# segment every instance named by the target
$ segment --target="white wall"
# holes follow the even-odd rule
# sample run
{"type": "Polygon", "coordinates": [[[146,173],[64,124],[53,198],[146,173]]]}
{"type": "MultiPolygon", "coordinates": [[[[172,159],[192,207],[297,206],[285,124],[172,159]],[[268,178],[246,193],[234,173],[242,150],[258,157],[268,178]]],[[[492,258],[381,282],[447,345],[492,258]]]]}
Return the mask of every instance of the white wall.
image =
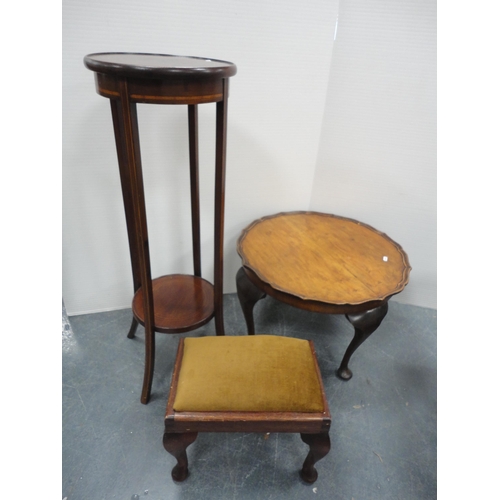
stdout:
{"type": "MultiPolygon", "coordinates": [[[[240,264],[235,248],[237,236],[248,223],[261,216],[288,210],[325,210],[360,219],[384,231],[405,247],[414,268],[405,300],[415,304],[436,307],[427,297],[435,291],[434,137],[432,86],[435,54],[429,41],[434,39],[433,4],[414,0],[382,4],[395,7],[392,25],[381,15],[371,25],[372,36],[379,36],[377,25],[384,30],[397,28],[394,39],[400,43],[411,37],[407,45],[422,57],[416,70],[410,63],[390,66],[394,53],[382,44],[372,67],[350,57],[349,40],[356,39],[358,48],[371,41],[361,37],[364,27],[355,19],[377,11],[376,0],[339,3],[320,0],[300,1],[249,2],[220,0],[183,2],[63,0],[63,295],[69,315],[131,306],[132,280],[109,102],[95,93],[92,73],[84,67],[82,59],[87,53],[103,51],[140,51],[211,57],[233,61],[239,72],[232,78],[229,103],[224,293],[235,292],[234,276],[240,264]],[[379,122],[389,124],[399,106],[407,106],[392,129],[382,127],[373,119],[384,153],[374,157],[368,127],[361,137],[352,123],[363,119],[355,105],[356,117],[349,122],[348,106],[383,85],[383,70],[376,82],[371,81],[377,65],[390,69],[400,84],[395,104],[386,94],[374,112],[388,115],[379,122]],[[421,131],[413,141],[410,135],[393,135],[400,129],[421,131]],[[411,80],[419,73],[427,91],[421,92],[411,80]],[[424,37],[425,51],[412,44],[417,33],[424,37]],[[384,209],[375,199],[382,188],[388,206],[384,209]],[[422,11],[416,29],[409,20],[413,12],[422,11]],[[391,181],[372,183],[382,170],[391,181]],[[336,42],[333,37],[339,11],[336,42]],[[359,175],[373,179],[361,182],[359,175]],[[408,152],[403,155],[405,138],[408,152]],[[371,185],[378,191],[370,195],[371,185]],[[413,225],[405,232],[404,224],[413,225]]],[[[139,105],[139,121],[144,168],[153,275],[191,271],[190,213],[188,179],[187,112],[185,107],[139,105]]],[[[213,278],[213,192],[215,104],[200,106],[200,165],[202,213],[202,253],[204,277],[213,278]]]]}
{"type": "Polygon", "coordinates": [[[311,200],[311,209],[352,217],[372,225],[400,243],[408,254],[412,269],[409,286],[394,300],[429,307],[436,308],[436,37],[436,6],[434,0],[358,0],[340,2],[338,28],[332,56],[328,95],[323,122],[317,166],[311,200]]]}

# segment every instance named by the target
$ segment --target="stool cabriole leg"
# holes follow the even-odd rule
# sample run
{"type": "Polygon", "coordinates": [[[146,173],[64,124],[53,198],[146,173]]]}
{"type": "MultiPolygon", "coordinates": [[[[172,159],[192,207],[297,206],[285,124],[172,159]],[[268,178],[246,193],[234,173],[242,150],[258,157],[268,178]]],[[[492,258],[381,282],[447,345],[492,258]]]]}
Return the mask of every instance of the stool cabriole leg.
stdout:
{"type": "Polygon", "coordinates": [[[330,450],[330,439],[328,433],[309,434],[301,433],[301,438],[303,442],[310,446],[310,450],[305,460],[302,468],[300,472],[300,476],[306,483],[314,483],[318,477],[318,473],[314,466],[314,464],[327,455],[330,450]]]}
{"type": "Polygon", "coordinates": [[[247,332],[252,335],[255,334],[253,311],[255,304],[267,295],[263,292],[252,283],[247,276],[243,268],[240,268],[236,276],[237,291],[238,297],[245,319],[247,327],[247,332]]]}
{"type": "Polygon", "coordinates": [[[351,324],[355,327],[355,332],[354,337],[347,349],[337,373],[340,378],[347,381],[352,378],[352,372],[347,366],[352,355],[361,344],[378,328],[386,315],[388,310],[388,304],[387,302],[380,307],[357,314],[347,314],[346,317],[351,324]]]}
{"type": "Polygon", "coordinates": [[[188,474],[188,462],[186,448],[196,440],[198,433],[196,432],[180,433],[169,433],[165,432],[163,438],[163,445],[166,450],[177,459],[177,463],[172,470],[171,474],[174,481],[181,482],[187,478],[188,474]]]}

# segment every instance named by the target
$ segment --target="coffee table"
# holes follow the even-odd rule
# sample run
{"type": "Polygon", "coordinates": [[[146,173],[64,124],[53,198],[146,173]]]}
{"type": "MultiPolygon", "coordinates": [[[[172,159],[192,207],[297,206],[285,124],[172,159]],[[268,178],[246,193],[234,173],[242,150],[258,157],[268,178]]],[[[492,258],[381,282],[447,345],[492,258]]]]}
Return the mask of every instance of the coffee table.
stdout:
{"type": "Polygon", "coordinates": [[[237,243],[237,250],[243,264],[236,276],[238,297],[244,314],[249,335],[255,333],[253,309],[257,301],[269,295],[282,302],[309,311],[331,314],[344,314],[355,329],[354,336],[345,353],[337,373],[341,379],[348,380],[353,376],[348,364],[353,353],[379,326],[387,313],[389,299],[404,289],[408,282],[411,269],[407,255],[400,245],[383,233],[370,226],[353,219],[317,212],[287,212],[260,218],[244,229],[237,243]]]}

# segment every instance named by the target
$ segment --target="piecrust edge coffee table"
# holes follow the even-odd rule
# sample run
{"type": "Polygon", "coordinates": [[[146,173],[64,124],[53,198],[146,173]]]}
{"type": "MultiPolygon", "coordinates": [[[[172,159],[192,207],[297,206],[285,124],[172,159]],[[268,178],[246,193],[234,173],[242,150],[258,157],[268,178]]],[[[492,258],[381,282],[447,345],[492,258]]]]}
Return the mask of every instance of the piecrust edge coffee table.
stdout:
{"type": "Polygon", "coordinates": [[[346,350],[336,375],[347,381],[353,376],[348,364],[353,353],[380,325],[387,313],[389,299],[404,289],[408,282],[411,269],[407,255],[400,245],[383,233],[368,225],[353,219],[317,212],[302,211],[282,213],[267,216],[253,222],[242,231],[237,243],[237,250],[243,264],[236,276],[237,292],[247,326],[248,334],[255,334],[253,311],[255,304],[267,295],[292,306],[309,311],[330,314],[344,314],[355,330],[353,338],[346,350]]]}

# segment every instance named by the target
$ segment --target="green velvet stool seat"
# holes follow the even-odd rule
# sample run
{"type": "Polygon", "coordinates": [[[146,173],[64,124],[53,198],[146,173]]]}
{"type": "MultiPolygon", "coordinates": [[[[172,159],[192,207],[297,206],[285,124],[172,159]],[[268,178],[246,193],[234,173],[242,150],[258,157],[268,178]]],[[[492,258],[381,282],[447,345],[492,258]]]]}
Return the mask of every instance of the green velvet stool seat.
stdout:
{"type": "Polygon", "coordinates": [[[260,433],[281,432],[300,433],[302,439],[310,448],[300,473],[301,478],[309,484],[318,479],[314,464],[328,453],[330,448],[329,431],[331,418],[315,353],[313,343],[305,340],[269,335],[251,336],[223,336],[180,339],[166,412],[163,442],[165,449],[178,460],[171,473],[174,480],[183,481],[188,476],[187,447],[196,440],[198,432],[256,432],[260,433]]]}

